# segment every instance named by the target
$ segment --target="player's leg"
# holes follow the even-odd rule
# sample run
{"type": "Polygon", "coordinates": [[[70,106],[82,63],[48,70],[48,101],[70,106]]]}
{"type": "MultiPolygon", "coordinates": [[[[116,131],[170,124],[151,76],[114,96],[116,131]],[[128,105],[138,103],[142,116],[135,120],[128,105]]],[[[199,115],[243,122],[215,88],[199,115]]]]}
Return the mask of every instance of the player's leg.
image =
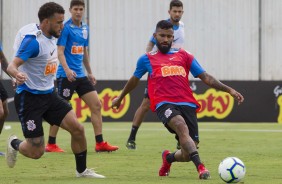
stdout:
{"type": "Polygon", "coordinates": [[[147,87],[145,88],[144,97],[141,104],[136,111],[134,116],[132,125],[130,134],[126,144],[126,147],[129,149],[136,149],[136,141],[135,143],[137,133],[139,128],[141,125],[144,119],[146,114],[150,109],[150,102],[148,94],[148,90],[147,87]]]}
{"type": "MultiPolygon", "coordinates": [[[[4,123],[8,115],[9,111],[8,112],[7,100],[3,101],[3,103],[0,99],[0,135],[4,126],[4,123]]],[[[4,156],[5,154],[2,152],[0,152],[0,156],[4,156]]]]}
{"type": "Polygon", "coordinates": [[[0,100],[1,98],[0,103],[0,135],[4,126],[4,123],[9,113],[7,102],[8,95],[7,92],[1,82],[0,80],[0,100]]]}
{"type": "Polygon", "coordinates": [[[48,107],[44,104],[49,101],[48,95],[44,96],[45,95],[35,95],[28,92],[24,91],[19,94],[15,94],[15,105],[19,118],[21,122],[22,129],[25,139],[23,141],[19,139],[14,135],[10,136],[7,143],[6,158],[7,163],[9,167],[14,167],[16,161],[17,153],[19,152],[23,155],[29,158],[37,159],[41,157],[44,153],[44,142],[42,122],[42,116],[48,107]]]}
{"type": "Polygon", "coordinates": [[[75,156],[76,166],[76,176],[79,177],[103,178],[104,178],[104,176],[96,174],[93,170],[89,169],[87,169],[86,161],[87,153],[87,146],[85,134],[83,125],[78,122],[76,115],[67,101],[57,95],[57,94],[53,93],[52,98],[52,103],[49,108],[47,112],[44,113],[44,119],[48,122],[52,123],[52,125],[60,126],[61,127],[69,132],[71,136],[71,148],[75,156]]]}
{"type": "Polygon", "coordinates": [[[4,114],[4,110],[2,100],[0,100],[0,134],[1,134],[4,124],[5,119],[4,114]]]}
{"type": "Polygon", "coordinates": [[[165,104],[158,109],[157,113],[159,117],[163,122],[170,132],[178,134],[180,144],[182,149],[171,154],[167,149],[162,156],[163,160],[163,164],[159,172],[159,176],[167,176],[171,163],[176,162],[174,161],[181,162],[187,162],[192,161],[195,165],[199,173],[199,179],[208,179],[210,176],[209,171],[205,168],[200,159],[195,142],[199,142],[198,139],[198,129],[196,113],[194,108],[188,107],[177,106],[169,104],[165,104]],[[190,130],[189,126],[191,126],[191,133],[190,130]]]}
{"type": "Polygon", "coordinates": [[[85,78],[77,79],[78,85],[76,89],[77,92],[80,97],[88,106],[91,112],[91,121],[93,126],[96,143],[95,148],[96,153],[97,152],[110,151],[115,151],[119,149],[119,147],[110,145],[108,142],[104,141],[103,137],[102,128],[102,116],[101,111],[102,105],[97,93],[97,92],[94,87],[86,77],[85,78]]]}
{"type": "Polygon", "coordinates": [[[48,142],[47,143],[45,147],[45,151],[48,152],[66,152],[56,144],[56,137],[59,130],[59,127],[55,125],[50,125],[49,132],[48,142]]]}
{"type": "Polygon", "coordinates": [[[183,117],[179,115],[173,117],[168,124],[169,127],[176,132],[179,137],[179,141],[181,146],[181,150],[176,151],[175,153],[169,154],[166,156],[167,161],[171,163],[175,161],[181,162],[185,162],[192,161],[196,167],[196,168],[199,173],[199,178],[202,179],[208,179],[210,176],[209,172],[205,167],[201,161],[200,158],[197,148],[197,147],[194,141],[190,136],[189,133],[189,129],[183,117]]]}
{"type": "MultiPolygon", "coordinates": [[[[58,91],[59,96],[60,96],[66,100],[68,101],[71,99],[72,95],[74,92],[74,88],[75,82],[72,83],[67,80],[67,78],[61,78],[63,77],[56,79],[56,84],[58,91]]],[[[62,148],[61,149],[57,143],[56,144],[56,139],[59,129],[59,127],[55,125],[51,126],[50,125],[49,132],[48,141],[45,147],[45,151],[48,152],[65,152],[62,148]]]]}

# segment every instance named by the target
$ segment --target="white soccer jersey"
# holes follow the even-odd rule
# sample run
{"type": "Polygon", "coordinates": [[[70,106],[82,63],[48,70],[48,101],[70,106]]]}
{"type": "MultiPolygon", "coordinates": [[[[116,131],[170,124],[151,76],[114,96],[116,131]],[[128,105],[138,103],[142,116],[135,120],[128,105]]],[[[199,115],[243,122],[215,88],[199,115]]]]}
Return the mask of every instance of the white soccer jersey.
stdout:
{"type": "Polygon", "coordinates": [[[184,46],[185,33],[184,32],[184,23],[180,21],[179,20],[179,25],[178,29],[174,29],[174,39],[172,44],[172,48],[183,48],[184,46]]]}
{"type": "Polygon", "coordinates": [[[29,89],[43,91],[47,91],[54,88],[54,80],[57,68],[58,59],[57,52],[57,44],[56,46],[57,39],[53,37],[48,39],[42,32],[36,23],[27,25],[20,29],[17,34],[14,45],[15,56],[23,40],[26,35],[32,35],[36,36],[36,39],[39,45],[39,52],[37,56],[33,58],[29,58],[24,64],[19,67],[19,71],[26,73],[28,77],[27,81],[25,83],[29,89]]]}

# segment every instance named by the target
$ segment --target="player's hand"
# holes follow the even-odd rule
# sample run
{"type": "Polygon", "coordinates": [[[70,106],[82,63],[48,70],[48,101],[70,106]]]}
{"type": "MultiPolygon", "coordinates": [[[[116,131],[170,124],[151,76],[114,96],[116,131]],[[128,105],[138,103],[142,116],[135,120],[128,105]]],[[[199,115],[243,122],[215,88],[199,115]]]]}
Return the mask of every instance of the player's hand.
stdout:
{"type": "Polygon", "coordinates": [[[27,82],[27,78],[29,78],[26,76],[28,75],[22,72],[18,72],[15,77],[16,79],[16,84],[19,85],[23,84],[26,80],[27,82]]]}
{"type": "Polygon", "coordinates": [[[239,106],[242,102],[243,104],[244,98],[240,93],[233,89],[230,91],[230,95],[232,95],[238,102],[238,104],[239,106]]]}
{"type": "Polygon", "coordinates": [[[96,85],[97,83],[97,81],[93,74],[88,74],[88,78],[93,85],[96,85]]]}
{"type": "Polygon", "coordinates": [[[73,70],[69,69],[65,71],[66,73],[67,79],[71,82],[75,81],[76,79],[77,74],[76,76],[76,74],[73,70]]]}
{"type": "Polygon", "coordinates": [[[112,100],[112,104],[111,108],[114,109],[118,109],[120,107],[121,103],[121,100],[123,100],[118,97],[117,97],[112,100]]]}
{"type": "Polygon", "coordinates": [[[16,88],[16,84],[17,85],[15,80],[13,79],[15,78],[11,78],[11,82],[14,89],[16,88]]]}

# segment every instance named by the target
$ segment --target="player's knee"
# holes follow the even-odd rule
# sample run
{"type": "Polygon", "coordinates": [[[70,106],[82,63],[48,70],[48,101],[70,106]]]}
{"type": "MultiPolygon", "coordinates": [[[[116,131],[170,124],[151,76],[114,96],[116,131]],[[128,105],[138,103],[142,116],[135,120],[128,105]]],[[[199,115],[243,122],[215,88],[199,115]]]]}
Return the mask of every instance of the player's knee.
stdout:
{"type": "Polygon", "coordinates": [[[31,153],[30,157],[33,159],[39,159],[43,156],[44,152],[44,149],[40,149],[42,150],[35,151],[31,153]]]}
{"type": "Polygon", "coordinates": [[[150,110],[150,101],[146,102],[148,101],[145,101],[143,102],[141,108],[142,106],[142,110],[146,112],[150,110]]]}
{"type": "Polygon", "coordinates": [[[91,112],[95,114],[98,113],[100,113],[102,108],[102,104],[101,101],[98,101],[89,108],[91,108],[91,112]]]}
{"type": "Polygon", "coordinates": [[[8,116],[5,115],[5,113],[3,109],[0,109],[0,119],[6,119],[4,118],[8,116]]]}
{"type": "Polygon", "coordinates": [[[75,128],[73,129],[72,130],[71,134],[76,137],[83,135],[84,135],[84,126],[83,126],[79,123],[77,123],[75,128]]]}

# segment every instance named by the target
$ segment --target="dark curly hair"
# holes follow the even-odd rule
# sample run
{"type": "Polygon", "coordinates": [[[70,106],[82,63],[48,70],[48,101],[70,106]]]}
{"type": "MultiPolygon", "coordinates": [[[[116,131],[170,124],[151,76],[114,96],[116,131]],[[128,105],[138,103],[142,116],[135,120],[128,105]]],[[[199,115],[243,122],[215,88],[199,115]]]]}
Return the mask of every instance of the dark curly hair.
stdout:
{"type": "Polygon", "coordinates": [[[73,6],[77,6],[82,5],[84,8],[85,6],[84,0],[71,0],[70,7],[71,9],[73,6]]]}
{"type": "Polygon", "coordinates": [[[171,0],[170,5],[170,9],[171,11],[172,7],[182,7],[183,9],[183,3],[179,0],[171,0]]]}
{"type": "Polygon", "coordinates": [[[38,16],[40,23],[45,19],[54,16],[55,13],[62,14],[66,13],[65,12],[64,8],[60,5],[54,2],[49,2],[44,4],[43,4],[40,8],[38,12],[38,16]]]}
{"type": "Polygon", "coordinates": [[[169,29],[173,29],[173,24],[170,22],[166,20],[162,20],[158,22],[156,26],[156,30],[159,29],[165,29],[165,30],[169,29]]]}

